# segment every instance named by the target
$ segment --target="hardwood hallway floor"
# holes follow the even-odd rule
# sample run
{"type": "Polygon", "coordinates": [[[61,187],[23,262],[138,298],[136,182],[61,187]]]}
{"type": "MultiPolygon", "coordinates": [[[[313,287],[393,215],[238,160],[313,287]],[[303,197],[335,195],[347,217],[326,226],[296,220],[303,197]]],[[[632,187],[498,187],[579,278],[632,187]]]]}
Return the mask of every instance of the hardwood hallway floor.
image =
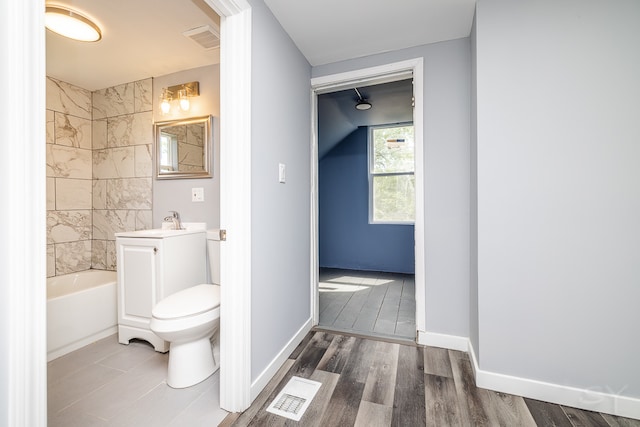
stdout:
{"type": "Polygon", "coordinates": [[[231,414],[219,425],[227,426],[302,426],[306,427],[391,426],[408,427],[431,426],[445,427],[452,426],[496,426],[517,427],[521,426],[600,427],[640,427],[640,421],[606,415],[477,388],[474,381],[471,364],[466,353],[432,347],[414,346],[313,330],[297,348],[249,409],[241,414],[231,414]],[[321,382],[322,386],[299,422],[270,413],[265,410],[293,375],[321,382]]]}
{"type": "Polygon", "coordinates": [[[416,332],[415,315],[416,306],[414,276],[407,274],[321,268],[319,278],[319,327],[340,332],[363,334],[369,336],[396,338],[414,341],[416,332]]]}

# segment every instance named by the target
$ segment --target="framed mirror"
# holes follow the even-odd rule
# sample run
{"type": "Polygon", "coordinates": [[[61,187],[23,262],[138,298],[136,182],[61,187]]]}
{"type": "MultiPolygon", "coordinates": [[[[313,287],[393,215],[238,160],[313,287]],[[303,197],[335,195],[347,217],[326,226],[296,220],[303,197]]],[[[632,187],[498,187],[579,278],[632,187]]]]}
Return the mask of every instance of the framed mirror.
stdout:
{"type": "Polygon", "coordinates": [[[212,116],[207,116],[159,122],[154,123],[156,167],[156,178],[161,179],[194,178],[208,178],[212,176],[211,166],[212,140],[212,116]]]}

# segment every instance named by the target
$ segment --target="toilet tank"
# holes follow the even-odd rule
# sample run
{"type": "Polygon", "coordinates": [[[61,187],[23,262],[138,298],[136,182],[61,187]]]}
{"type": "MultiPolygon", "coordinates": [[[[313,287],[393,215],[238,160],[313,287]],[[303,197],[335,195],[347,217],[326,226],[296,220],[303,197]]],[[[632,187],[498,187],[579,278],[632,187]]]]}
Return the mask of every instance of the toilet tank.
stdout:
{"type": "Polygon", "coordinates": [[[207,231],[207,250],[209,262],[209,269],[211,277],[211,282],[220,286],[220,230],[216,229],[212,229],[207,231]]]}

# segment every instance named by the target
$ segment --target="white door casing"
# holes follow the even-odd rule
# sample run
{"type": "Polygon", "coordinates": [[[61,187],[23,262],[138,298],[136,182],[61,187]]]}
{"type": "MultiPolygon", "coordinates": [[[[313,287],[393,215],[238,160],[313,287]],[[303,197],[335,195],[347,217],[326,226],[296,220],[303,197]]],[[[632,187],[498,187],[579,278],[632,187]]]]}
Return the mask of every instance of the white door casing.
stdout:
{"type": "MultiPolygon", "coordinates": [[[[4,92],[12,101],[11,108],[3,108],[0,115],[7,140],[24,142],[19,144],[10,144],[0,171],[3,200],[11,209],[2,210],[2,224],[7,225],[2,248],[2,282],[8,284],[1,289],[3,319],[0,340],[8,344],[9,349],[0,360],[0,377],[6,380],[0,390],[2,421],[10,425],[45,426],[47,418],[45,256],[46,229],[44,216],[46,191],[44,138],[45,134],[45,80],[46,58],[44,30],[44,1],[27,2],[8,0],[0,5],[0,43],[8,48],[2,51],[0,82],[4,92]]],[[[234,144],[224,144],[221,153],[221,226],[229,232],[229,240],[221,247],[221,282],[235,285],[222,288],[221,339],[225,344],[220,354],[225,368],[221,372],[221,406],[228,411],[242,411],[250,405],[250,292],[251,288],[250,227],[250,188],[251,120],[250,107],[251,9],[246,0],[205,0],[221,17],[221,140],[226,141],[233,137],[234,144]]]]}
{"type": "Polygon", "coordinates": [[[2,155],[0,159],[0,184],[3,206],[0,212],[0,223],[2,238],[0,246],[0,344],[0,425],[17,426],[45,426],[47,421],[46,324],[46,208],[45,101],[46,97],[45,80],[46,61],[44,23],[44,1],[3,0],[0,4],[0,90],[9,102],[0,106],[0,124],[3,130],[2,155]]]}
{"type": "Polygon", "coordinates": [[[220,335],[220,407],[231,412],[241,412],[251,405],[251,180],[251,8],[246,0],[205,0],[209,6],[221,16],[220,97],[220,228],[226,230],[227,238],[220,245],[221,318],[220,335]]]}
{"type": "Polygon", "coordinates": [[[425,306],[425,249],[424,226],[425,211],[424,206],[424,155],[423,124],[424,120],[423,107],[423,57],[352,71],[313,78],[311,80],[312,127],[311,132],[311,183],[312,202],[310,225],[311,223],[311,266],[313,270],[311,275],[313,324],[317,325],[319,320],[318,299],[318,161],[317,95],[340,90],[363,84],[379,84],[413,77],[414,93],[414,109],[413,113],[415,145],[415,195],[416,213],[414,230],[415,240],[415,286],[417,343],[423,345],[422,338],[426,329],[425,306]]]}

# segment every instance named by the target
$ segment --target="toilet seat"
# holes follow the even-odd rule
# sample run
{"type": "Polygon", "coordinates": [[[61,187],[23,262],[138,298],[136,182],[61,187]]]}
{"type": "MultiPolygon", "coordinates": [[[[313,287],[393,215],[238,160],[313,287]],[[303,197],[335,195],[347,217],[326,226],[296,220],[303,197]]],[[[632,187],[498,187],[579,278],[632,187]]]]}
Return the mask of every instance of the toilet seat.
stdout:
{"type": "Polygon", "coordinates": [[[166,297],[155,306],[152,311],[152,317],[162,320],[168,320],[184,318],[198,315],[219,307],[220,303],[220,285],[200,284],[183,290],[166,297]]]}

